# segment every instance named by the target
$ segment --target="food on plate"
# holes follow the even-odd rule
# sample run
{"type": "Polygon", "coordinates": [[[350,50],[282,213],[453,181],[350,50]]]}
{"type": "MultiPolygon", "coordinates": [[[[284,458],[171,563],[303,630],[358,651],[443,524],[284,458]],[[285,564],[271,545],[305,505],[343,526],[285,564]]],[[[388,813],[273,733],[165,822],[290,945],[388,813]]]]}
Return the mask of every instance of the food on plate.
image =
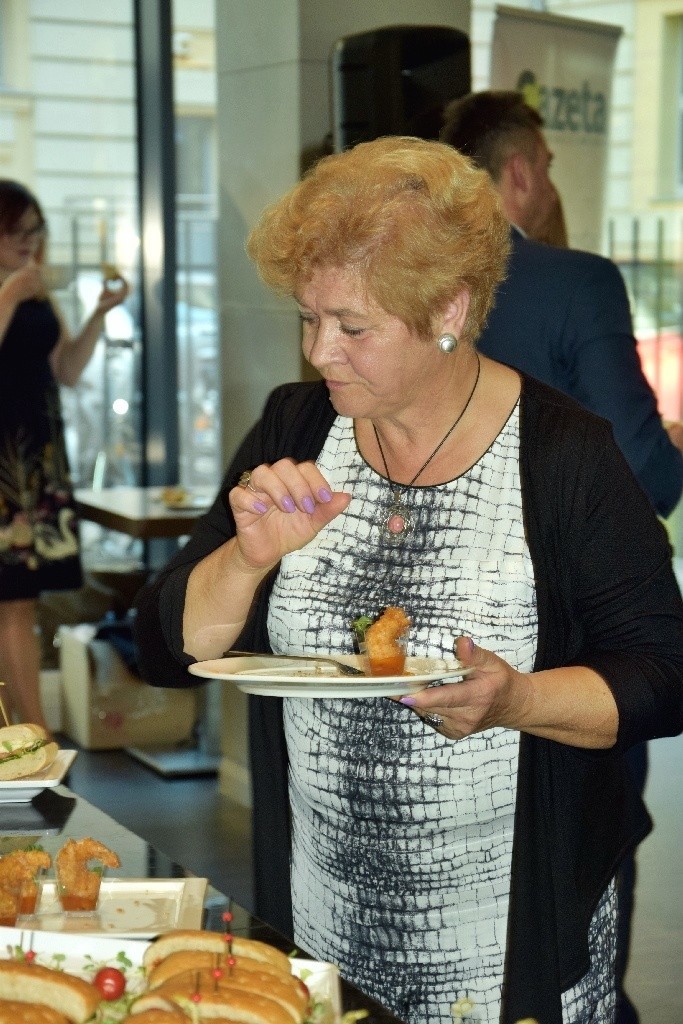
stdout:
{"type": "Polygon", "coordinates": [[[310,1007],[310,997],[306,985],[292,973],[290,958],[274,947],[260,941],[222,933],[196,930],[179,930],[163,934],[151,943],[143,955],[143,962],[147,970],[149,991],[134,1002],[131,1011],[134,1021],[139,1012],[176,1006],[188,1013],[189,1005],[199,1018],[225,1018],[246,1024],[302,1024],[310,1007]]]}
{"type": "Polygon", "coordinates": [[[242,969],[238,964],[232,965],[218,955],[214,955],[214,963],[209,967],[202,970],[191,968],[174,975],[159,985],[151,986],[152,990],[169,999],[173,999],[176,993],[192,992],[193,986],[203,989],[223,989],[238,990],[242,992],[263,993],[273,1000],[289,1013],[293,1021],[298,1022],[303,1018],[309,1003],[309,994],[304,984],[292,975],[281,972],[279,977],[275,974],[242,969]]]}
{"type": "Polygon", "coordinates": [[[93,979],[93,983],[98,990],[102,998],[106,1001],[114,1001],[120,999],[126,988],[126,978],[124,974],[120,969],[110,966],[106,966],[98,970],[93,979]]]}
{"type": "MultiPolygon", "coordinates": [[[[38,1003],[57,1011],[74,1024],[82,1024],[93,1016],[100,1002],[100,994],[94,986],[82,979],[63,972],[32,963],[13,961],[0,961],[0,999],[33,1004],[38,1003]]],[[[14,1017],[15,1022],[21,1021],[21,1017],[14,1017]]]]}
{"type": "Polygon", "coordinates": [[[132,1005],[133,1020],[138,1009],[168,1008],[169,1004],[197,1014],[198,1019],[228,1019],[239,1024],[294,1024],[303,1024],[303,1016],[295,1019],[290,1012],[263,992],[248,991],[228,984],[216,983],[210,973],[199,980],[190,971],[186,981],[173,983],[138,998],[132,1005]]]}
{"type": "Polygon", "coordinates": [[[178,1007],[171,1008],[169,1004],[169,1008],[164,1009],[158,1008],[143,1010],[125,1018],[122,1024],[189,1024],[190,1018],[178,1007]]]}
{"type": "Polygon", "coordinates": [[[19,892],[15,889],[5,888],[0,885],[0,926],[7,927],[12,927],[16,922],[19,912],[19,892]]]}
{"type": "Polygon", "coordinates": [[[0,1000],[0,1024],[69,1024],[69,1018],[48,1006],[34,1003],[26,1003],[13,1000],[0,1000]]]}
{"type": "Polygon", "coordinates": [[[50,766],[57,755],[59,748],[57,744],[51,740],[47,731],[40,726],[32,723],[24,723],[0,728],[0,782],[10,781],[33,775],[50,766]]]}
{"type": "Polygon", "coordinates": [[[51,955],[30,944],[26,953],[23,946],[5,947],[14,960],[0,961],[0,1024],[82,1024],[89,1022],[136,1024],[197,1024],[206,1020],[221,1024],[333,1024],[335,1017],[332,997],[328,993],[316,995],[292,969],[290,957],[266,943],[226,933],[180,930],[163,934],[132,957],[129,950],[97,962],[97,947],[95,943],[74,976],[67,974],[69,935],[64,935],[64,956],[53,945],[49,969],[35,958],[51,955]],[[56,1016],[42,1017],[24,1009],[40,1003],[55,1010],[56,1016]],[[2,1016],[2,999],[22,1003],[14,1015],[2,1016]]]}
{"type": "Polygon", "coordinates": [[[55,861],[58,895],[64,911],[94,911],[97,906],[103,867],[116,868],[120,867],[120,860],[117,854],[101,843],[91,838],[84,838],[79,840],[69,839],[56,855],[55,861]],[[92,861],[99,862],[100,867],[92,868],[88,866],[92,861]]]}
{"type": "MultiPolygon", "coordinates": [[[[150,988],[156,988],[176,975],[189,970],[208,970],[224,963],[228,955],[227,944],[224,939],[222,952],[194,949],[184,949],[173,952],[157,963],[148,973],[148,983],[150,988]]],[[[289,964],[282,966],[263,960],[258,960],[248,956],[235,954],[234,948],[236,940],[233,939],[233,948],[230,958],[242,971],[249,971],[265,975],[284,977],[297,983],[298,979],[291,972],[289,964]]]]}
{"type": "MultiPolygon", "coordinates": [[[[171,953],[184,950],[201,950],[216,954],[225,954],[228,944],[225,933],[188,929],[170,931],[159,936],[148,946],[143,955],[143,964],[149,973],[161,961],[171,953]]],[[[234,935],[230,941],[230,951],[233,957],[245,957],[278,967],[287,974],[291,974],[291,964],[287,955],[263,942],[234,935]]]]}
{"type": "Polygon", "coordinates": [[[51,856],[41,848],[21,850],[15,850],[0,857],[0,889],[4,891],[10,890],[18,892],[18,913],[22,915],[30,915],[35,913],[39,891],[39,887],[36,880],[41,871],[45,871],[51,867],[51,856]]]}
{"type": "Polygon", "coordinates": [[[119,270],[115,264],[108,262],[103,262],[101,265],[101,269],[103,280],[106,283],[120,280],[121,276],[119,270]]]}
{"type": "Polygon", "coordinates": [[[226,965],[202,971],[186,971],[173,977],[153,991],[169,1001],[177,1001],[177,997],[198,992],[208,992],[223,993],[226,999],[255,995],[264,996],[276,1004],[283,1012],[285,1016],[278,1010],[272,1012],[285,1023],[286,1017],[294,1024],[298,1024],[303,1020],[309,1001],[308,995],[304,988],[287,983],[285,978],[280,982],[272,975],[258,976],[255,972],[241,971],[237,968],[226,965]]]}
{"type": "Polygon", "coordinates": [[[370,623],[364,631],[364,642],[371,676],[385,676],[402,675],[405,665],[405,651],[400,641],[404,637],[411,625],[411,620],[401,607],[388,606],[375,621],[370,623]]]}
{"type": "Polygon", "coordinates": [[[162,489],[161,494],[161,500],[169,508],[183,507],[187,504],[190,498],[190,494],[183,486],[167,486],[162,489]]]}

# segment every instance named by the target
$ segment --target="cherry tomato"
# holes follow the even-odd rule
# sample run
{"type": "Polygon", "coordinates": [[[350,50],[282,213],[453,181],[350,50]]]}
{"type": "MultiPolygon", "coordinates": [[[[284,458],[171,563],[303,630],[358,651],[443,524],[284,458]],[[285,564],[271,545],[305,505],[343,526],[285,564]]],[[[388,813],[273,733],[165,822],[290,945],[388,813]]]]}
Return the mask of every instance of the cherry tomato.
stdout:
{"type": "Polygon", "coordinates": [[[126,985],[126,979],[124,975],[118,968],[112,967],[104,967],[99,970],[93,979],[93,983],[99,991],[103,999],[107,1001],[113,1001],[118,999],[123,995],[126,985]]]}

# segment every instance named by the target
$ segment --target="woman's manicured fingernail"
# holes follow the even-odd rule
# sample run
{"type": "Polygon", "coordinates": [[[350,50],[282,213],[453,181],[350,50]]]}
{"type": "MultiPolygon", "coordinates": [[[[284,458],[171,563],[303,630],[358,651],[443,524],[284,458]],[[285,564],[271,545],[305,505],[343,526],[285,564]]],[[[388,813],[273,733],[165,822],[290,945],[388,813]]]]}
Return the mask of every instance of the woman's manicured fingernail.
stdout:
{"type": "Polygon", "coordinates": [[[292,513],[296,511],[296,506],[293,500],[290,496],[286,496],[282,500],[281,504],[284,510],[289,513],[292,513]]]}
{"type": "Polygon", "coordinates": [[[321,487],[318,492],[319,500],[326,503],[332,500],[332,494],[327,487],[321,487]]]}
{"type": "Polygon", "coordinates": [[[416,698],[412,696],[408,695],[409,696],[404,696],[400,698],[399,702],[406,705],[413,707],[416,703],[416,698]]]}
{"type": "Polygon", "coordinates": [[[474,649],[474,643],[471,637],[466,636],[464,637],[466,652],[468,654],[472,654],[474,649]]]}
{"type": "Polygon", "coordinates": [[[267,511],[267,505],[259,500],[254,502],[252,507],[255,512],[262,514],[267,511]]]}
{"type": "Polygon", "coordinates": [[[302,504],[305,511],[310,514],[314,513],[315,507],[315,503],[313,499],[309,496],[305,496],[302,500],[302,504]]]}

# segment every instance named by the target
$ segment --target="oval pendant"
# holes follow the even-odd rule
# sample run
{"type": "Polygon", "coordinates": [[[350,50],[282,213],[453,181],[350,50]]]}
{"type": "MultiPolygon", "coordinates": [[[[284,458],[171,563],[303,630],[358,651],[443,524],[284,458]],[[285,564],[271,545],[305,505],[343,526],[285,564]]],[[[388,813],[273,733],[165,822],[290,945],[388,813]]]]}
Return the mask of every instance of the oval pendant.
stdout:
{"type": "Polygon", "coordinates": [[[386,522],[386,527],[391,534],[399,534],[404,532],[406,528],[406,525],[404,517],[396,513],[389,517],[386,522]]]}
{"type": "Polygon", "coordinates": [[[405,536],[411,532],[413,528],[413,521],[409,511],[404,506],[394,505],[389,510],[387,515],[382,521],[382,530],[386,540],[393,544],[397,544],[401,543],[405,536]]]}

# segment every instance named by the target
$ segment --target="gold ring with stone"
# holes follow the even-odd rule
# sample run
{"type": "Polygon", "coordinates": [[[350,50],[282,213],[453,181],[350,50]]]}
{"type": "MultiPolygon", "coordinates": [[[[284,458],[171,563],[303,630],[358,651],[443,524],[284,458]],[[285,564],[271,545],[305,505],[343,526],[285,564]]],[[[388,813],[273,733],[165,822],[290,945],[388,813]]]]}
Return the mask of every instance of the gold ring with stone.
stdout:
{"type": "Polygon", "coordinates": [[[252,474],[252,470],[245,470],[240,476],[238,481],[238,485],[246,490],[248,488],[254,490],[250,483],[250,481],[252,474]]]}

